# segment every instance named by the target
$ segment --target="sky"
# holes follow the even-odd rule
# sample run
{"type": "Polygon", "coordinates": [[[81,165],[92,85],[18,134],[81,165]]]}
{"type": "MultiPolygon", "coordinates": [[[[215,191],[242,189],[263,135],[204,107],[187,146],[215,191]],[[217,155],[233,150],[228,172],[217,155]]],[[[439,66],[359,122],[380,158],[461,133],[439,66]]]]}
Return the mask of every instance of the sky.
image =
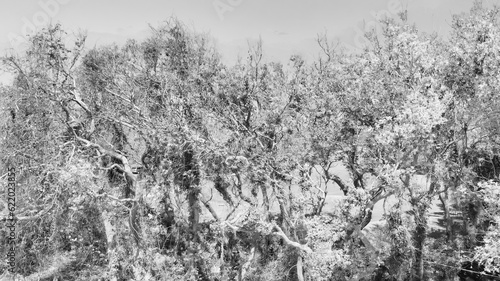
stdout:
{"type": "MultiPolygon", "coordinates": [[[[212,37],[226,64],[234,63],[239,56],[245,56],[248,44],[262,38],[265,60],[286,62],[292,54],[298,54],[309,60],[317,58],[320,52],[316,40],[319,34],[326,34],[331,41],[338,42],[350,50],[360,49],[362,45],[362,33],[364,29],[376,24],[376,18],[386,15],[395,17],[398,11],[407,10],[409,22],[416,24],[419,30],[429,33],[435,32],[444,36],[449,33],[452,15],[469,11],[472,6],[473,0],[297,0],[107,0],[0,0],[0,54],[21,52],[27,36],[49,23],[60,23],[69,34],[87,31],[87,48],[113,43],[122,44],[129,38],[144,39],[150,34],[150,26],[158,26],[162,22],[174,16],[196,32],[207,33],[212,37]]],[[[0,84],[10,81],[7,75],[0,73],[0,84]]],[[[486,5],[500,4],[500,0],[483,0],[486,5]]]]}

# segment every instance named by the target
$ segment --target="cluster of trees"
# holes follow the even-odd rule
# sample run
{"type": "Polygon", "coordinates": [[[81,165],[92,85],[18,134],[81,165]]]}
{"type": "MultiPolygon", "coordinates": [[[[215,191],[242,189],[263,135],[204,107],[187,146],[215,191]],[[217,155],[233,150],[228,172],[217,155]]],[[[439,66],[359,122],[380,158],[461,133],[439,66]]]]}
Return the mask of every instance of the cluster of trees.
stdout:
{"type": "MultiPolygon", "coordinates": [[[[500,271],[500,47],[499,10],[483,8],[477,1],[469,13],[455,16],[448,39],[422,34],[405,20],[384,19],[383,34],[367,33],[370,44],[361,54],[349,54],[320,37],[318,43],[324,51],[317,61],[309,63],[294,55],[287,65],[262,60],[262,44],[250,45],[247,57],[232,66],[225,66],[207,35],[193,33],[177,20],[167,21],[142,42],[130,40],[122,46],[114,45],[85,49],[85,35],[68,36],[59,25],[51,26],[32,37],[25,55],[3,57],[4,67],[17,76],[12,86],[1,88],[1,99],[9,115],[2,131],[2,165],[18,169],[16,271],[27,280],[48,279],[77,280],[454,280],[464,260],[480,264],[483,279],[500,271]],[[365,229],[371,221],[374,205],[392,197],[376,236],[369,238],[365,229]],[[443,210],[443,235],[431,236],[429,209],[438,199],[443,210]],[[345,197],[326,209],[327,194],[340,187],[345,197]],[[333,167],[340,162],[350,177],[342,177],[333,167]],[[455,209],[462,217],[453,216],[455,209]]],[[[1,253],[6,252],[5,243],[0,242],[1,253]]],[[[2,261],[0,268],[4,272],[8,265],[2,261]]]]}

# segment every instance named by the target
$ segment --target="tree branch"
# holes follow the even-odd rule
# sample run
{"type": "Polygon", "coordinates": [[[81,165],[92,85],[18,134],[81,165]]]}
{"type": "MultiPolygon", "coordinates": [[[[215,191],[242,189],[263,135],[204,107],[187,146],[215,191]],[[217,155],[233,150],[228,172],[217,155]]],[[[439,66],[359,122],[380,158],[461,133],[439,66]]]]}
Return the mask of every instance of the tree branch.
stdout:
{"type": "MultiPolygon", "coordinates": [[[[200,200],[203,204],[208,210],[217,221],[220,222],[220,219],[214,208],[211,206],[210,201],[211,200],[205,200],[202,198],[200,198],[200,200]]],[[[202,194],[201,196],[203,196],[202,194]]]]}
{"type": "Polygon", "coordinates": [[[113,92],[110,90],[106,88],[105,90],[109,93],[123,101],[131,105],[134,112],[140,114],[141,112],[140,108],[135,105],[131,100],[124,97],[123,96],[113,92]]]}
{"type": "Polygon", "coordinates": [[[309,254],[310,254],[313,252],[311,248],[306,245],[301,244],[297,242],[290,240],[279,226],[275,223],[274,222],[273,227],[278,231],[274,232],[273,233],[273,234],[282,238],[286,244],[297,249],[305,252],[309,254]]]}
{"type": "Polygon", "coordinates": [[[342,191],[343,191],[344,195],[348,195],[347,194],[349,188],[342,180],[339,176],[335,175],[330,175],[331,179],[339,186],[342,191]]]}

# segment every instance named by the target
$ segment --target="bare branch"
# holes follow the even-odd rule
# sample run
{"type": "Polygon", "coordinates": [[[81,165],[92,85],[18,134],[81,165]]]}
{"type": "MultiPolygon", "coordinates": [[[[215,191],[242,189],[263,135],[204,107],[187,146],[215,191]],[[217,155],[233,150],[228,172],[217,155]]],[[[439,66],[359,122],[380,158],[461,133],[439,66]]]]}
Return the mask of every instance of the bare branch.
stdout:
{"type": "Polygon", "coordinates": [[[122,166],[116,163],[113,164],[108,167],[101,167],[101,169],[108,170],[112,170],[110,169],[117,168],[120,172],[124,172],[124,170],[122,166]]]}
{"type": "Polygon", "coordinates": [[[135,105],[131,100],[124,97],[123,96],[116,93],[106,88],[105,90],[109,93],[123,101],[132,105],[132,109],[137,113],[140,114],[141,112],[140,108],[135,105]]]}
{"type": "Polygon", "coordinates": [[[281,237],[287,245],[291,246],[307,253],[310,254],[313,252],[311,248],[306,245],[301,244],[297,242],[290,240],[279,226],[275,223],[274,222],[273,226],[277,231],[278,232],[273,232],[273,234],[281,237]]]}
{"type": "Polygon", "coordinates": [[[230,212],[228,214],[225,219],[228,220],[236,210],[239,206],[241,202],[241,198],[236,205],[237,206],[234,206],[230,212]]]}
{"type": "Polygon", "coordinates": [[[96,194],[95,192],[91,191],[86,191],[88,192],[86,193],[95,198],[104,197],[106,197],[118,202],[122,203],[131,202],[138,202],[138,200],[133,198],[123,198],[121,199],[113,196],[106,193],[96,194]]]}
{"type": "MultiPolygon", "coordinates": [[[[200,198],[200,200],[203,204],[208,210],[216,220],[220,222],[220,219],[214,208],[211,206],[210,201],[212,199],[206,200],[205,200],[202,198],[200,198]]],[[[201,196],[203,196],[202,194],[201,196]]]]}

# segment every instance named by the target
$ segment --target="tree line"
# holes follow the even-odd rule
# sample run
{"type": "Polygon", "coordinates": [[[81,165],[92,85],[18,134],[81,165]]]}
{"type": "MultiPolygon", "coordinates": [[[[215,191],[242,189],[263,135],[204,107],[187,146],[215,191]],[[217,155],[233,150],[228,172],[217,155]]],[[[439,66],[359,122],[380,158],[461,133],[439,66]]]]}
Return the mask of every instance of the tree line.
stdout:
{"type": "MultiPolygon", "coordinates": [[[[113,45],[85,48],[85,34],[70,36],[58,25],[49,26],[30,38],[30,45],[24,54],[3,56],[3,67],[15,76],[14,82],[0,90],[5,113],[1,154],[2,165],[18,168],[16,270],[26,280],[50,279],[77,280],[452,280],[457,276],[487,280],[500,272],[500,153],[500,45],[499,10],[476,3],[469,13],[453,16],[451,33],[446,38],[422,33],[402,15],[402,19],[383,19],[381,33],[370,32],[365,35],[370,43],[361,53],[352,54],[322,37],[317,38],[323,54],[311,63],[296,55],[286,63],[263,61],[263,42],[248,46],[248,55],[231,66],[223,64],[210,36],[193,32],[173,18],[152,29],[149,37],[142,41],[130,39],[123,46],[113,45]],[[366,231],[372,220],[374,205],[389,202],[377,233],[366,231]],[[430,209],[437,201],[442,209],[440,232],[429,228],[430,209]],[[340,189],[343,195],[340,201],[327,205],[331,189],[340,189]],[[344,176],[334,167],[340,163],[349,176],[344,176]]],[[[0,243],[1,253],[7,252],[6,243],[0,243]]],[[[8,266],[0,263],[3,272],[8,266]]]]}

